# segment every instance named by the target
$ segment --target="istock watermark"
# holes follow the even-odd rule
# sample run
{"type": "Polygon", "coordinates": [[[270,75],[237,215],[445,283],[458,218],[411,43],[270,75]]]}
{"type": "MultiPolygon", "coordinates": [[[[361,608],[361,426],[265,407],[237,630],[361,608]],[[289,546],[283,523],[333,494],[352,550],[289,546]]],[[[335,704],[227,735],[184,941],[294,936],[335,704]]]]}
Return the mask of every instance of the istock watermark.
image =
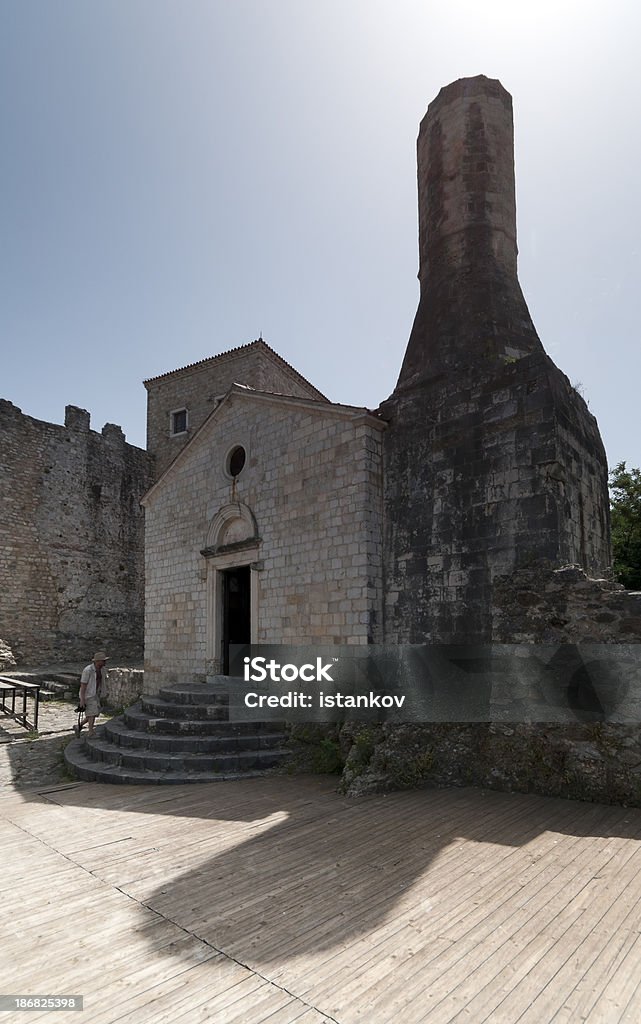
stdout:
{"type": "Polygon", "coordinates": [[[229,682],[229,716],[231,721],[284,720],[295,722],[319,722],[357,720],[420,723],[457,722],[549,723],[606,722],[638,725],[641,721],[641,645],[584,644],[580,645],[490,644],[470,646],[436,645],[318,647],[282,645],[241,646],[231,648],[231,678],[229,682]]]}
{"type": "Polygon", "coordinates": [[[307,663],[299,666],[292,662],[281,663],[272,658],[268,661],[266,657],[257,656],[253,657],[244,656],[243,660],[244,666],[244,681],[263,682],[268,679],[272,682],[289,682],[300,681],[308,683],[326,681],[331,683],[335,681],[329,672],[339,660],[335,657],[329,662],[324,665],[322,657],[316,657],[315,664],[307,663]]]}

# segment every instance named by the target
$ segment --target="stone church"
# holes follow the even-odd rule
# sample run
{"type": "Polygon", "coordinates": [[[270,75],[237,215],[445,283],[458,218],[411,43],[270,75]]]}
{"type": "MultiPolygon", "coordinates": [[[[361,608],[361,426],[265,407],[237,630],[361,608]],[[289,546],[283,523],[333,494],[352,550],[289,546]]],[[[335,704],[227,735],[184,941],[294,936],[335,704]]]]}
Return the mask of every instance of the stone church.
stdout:
{"type": "Polygon", "coordinates": [[[366,409],[331,403],[260,339],[252,344],[146,382],[149,395],[149,441],[162,466],[172,457],[172,443],[179,451],[144,498],[146,521],[146,577],[145,682],[201,679],[227,669],[228,646],[233,642],[304,643],[368,643],[380,638],[382,597],[381,470],[383,421],[366,409]]]}
{"type": "Polygon", "coordinates": [[[229,645],[235,642],[347,644],[490,641],[494,636],[492,605],[496,581],[521,568],[578,565],[593,576],[610,566],[607,466],[598,428],[584,401],[543,350],[518,283],[511,97],[498,81],[479,76],[445,86],[429,107],[418,136],[419,260],[420,300],[398,381],[390,397],[375,410],[332,403],[261,340],[148,381],[148,450],[155,462],[155,482],[143,499],[146,521],[145,689],[153,692],[165,683],[202,681],[226,669],[229,645]]]}

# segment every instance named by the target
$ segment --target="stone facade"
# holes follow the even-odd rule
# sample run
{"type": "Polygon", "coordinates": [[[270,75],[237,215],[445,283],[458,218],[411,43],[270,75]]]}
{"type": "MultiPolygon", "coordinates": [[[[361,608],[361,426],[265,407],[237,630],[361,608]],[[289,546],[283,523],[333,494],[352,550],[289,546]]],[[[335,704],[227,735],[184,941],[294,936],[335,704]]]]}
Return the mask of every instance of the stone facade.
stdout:
{"type": "Polygon", "coordinates": [[[326,401],[322,394],[262,340],[262,339],[177,370],[146,380],[145,385],[148,394],[147,415],[147,449],[154,461],[154,473],[156,480],[197,431],[232,385],[236,382],[258,390],[326,401]],[[180,410],[186,411],[186,429],[177,433],[172,432],[172,414],[180,410]]]}
{"type": "Polygon", "coordinates": [[[66,410],[64,426],[43,422],[25,415],[12,403],[2,400],[0,404],[2,511],[0,518],[0,634],[12,649],[18,664],[86,660],[101,645],[120,658],[141,658],[144,589],[143,568],[143,516],[139,501],[151,481],[147,453],[126,443],[122,429],[107,423],[100,434],[91,430],[88,412],[69,405],[66,410]]]}
{"type": "Polygon", "coordinates": [[[517,567],[538,564],[553,566],[576,562],[592,572],[602,572],[610,563],[606,464],[596,425],[580,397],[545,354],[534,354],[512,364],[489,368],[485,377],[467,371],[423,386],[418,393],[397,393],[380,410],[390,423],[385,442],[386,549],[388,553],[387,638],[390,642],[478,642],[490,639],[492,590],[495,579],[517,567]]]}
{"type": "Polygon", "coordinates": [[[390,642],[480,642],[490,640],[492,591],[494,580],[521,565],[578,563],[588,571],[600,573],[610,564],[607,464],[596,421],[567,379],[544,352],[533,325],[516,276],[516,233],[511,98],[499,83],[481,76],[453,83],[441,91],[422,122],[418,141],[420,302],[396,389],[379,411],[389,424],[384,451],[387,586],[386,637],[390,642]]]}
{"type": "Polygon", "coordinates": [[[286,398],[235,386],[145,499],[147,519],[146,556],[147,588],[145,689],[153,692],[162,683],[201,680],[220,670],[221,577],[230,566],[251,566],[251,640],[257,643],[296,644],[365,644],[381,640],[382,582],[381,471],[381,434],[385,426],[365,410],[306,399],[286,398]],[[226,470],[227,454],[233,445],[243,445],[247,455],[245,468],[233,479],[226,470]]]}

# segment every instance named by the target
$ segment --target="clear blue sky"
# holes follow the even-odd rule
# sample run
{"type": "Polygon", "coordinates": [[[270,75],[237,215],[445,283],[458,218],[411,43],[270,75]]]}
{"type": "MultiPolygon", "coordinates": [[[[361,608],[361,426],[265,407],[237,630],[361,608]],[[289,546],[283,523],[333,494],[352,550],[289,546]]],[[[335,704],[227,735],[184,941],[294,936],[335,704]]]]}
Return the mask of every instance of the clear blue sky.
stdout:
{"type": "Polygon", "coordinates": [[[394,388],[418,299],[415,141],[420,119],[441,86],[459,77],[483,73],[499,79],[514,96],[520,279],[543,345],[573,383],[579,383],[600,425],[610,460],[641,464],[640,397],[641,104],[640,9],[635,1],[459,0],[455,3],[410,0],[0,0],[0,325],[3,355],[0,394],[37,418],[61,423],[66,403],[89,408],[95,430],[106,421],[120,423],[132,444],[145,444],[145,378],[262,337],[333,400],[375,407],[394,388]]]}

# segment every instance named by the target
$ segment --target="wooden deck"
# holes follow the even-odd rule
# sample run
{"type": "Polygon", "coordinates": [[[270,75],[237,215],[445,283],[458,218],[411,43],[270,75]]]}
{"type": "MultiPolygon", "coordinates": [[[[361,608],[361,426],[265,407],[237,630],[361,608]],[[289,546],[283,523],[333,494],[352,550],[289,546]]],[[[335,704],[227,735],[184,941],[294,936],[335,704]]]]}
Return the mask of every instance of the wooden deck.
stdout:
{"type": "MultiPolygon", "coordinates": [[[[231,783],[178,787],[127,787],[81,784],[38,793],[6,792],[0,797],[0,849],[2,854],[3,994],[84,994],[85,1012],[47,1014],[54,1024],[89,1020],[94,1024],[198,1024],[358,1024],[450,1024],[638,1023],[641,1019],[641,811],[474,790],[427,790],[351,802],[334,794],[332,779],[275,777],[231,783]]],[[[44,1020],[45,1013],[2,1013],[1,1020],[44,1020]]]]}

